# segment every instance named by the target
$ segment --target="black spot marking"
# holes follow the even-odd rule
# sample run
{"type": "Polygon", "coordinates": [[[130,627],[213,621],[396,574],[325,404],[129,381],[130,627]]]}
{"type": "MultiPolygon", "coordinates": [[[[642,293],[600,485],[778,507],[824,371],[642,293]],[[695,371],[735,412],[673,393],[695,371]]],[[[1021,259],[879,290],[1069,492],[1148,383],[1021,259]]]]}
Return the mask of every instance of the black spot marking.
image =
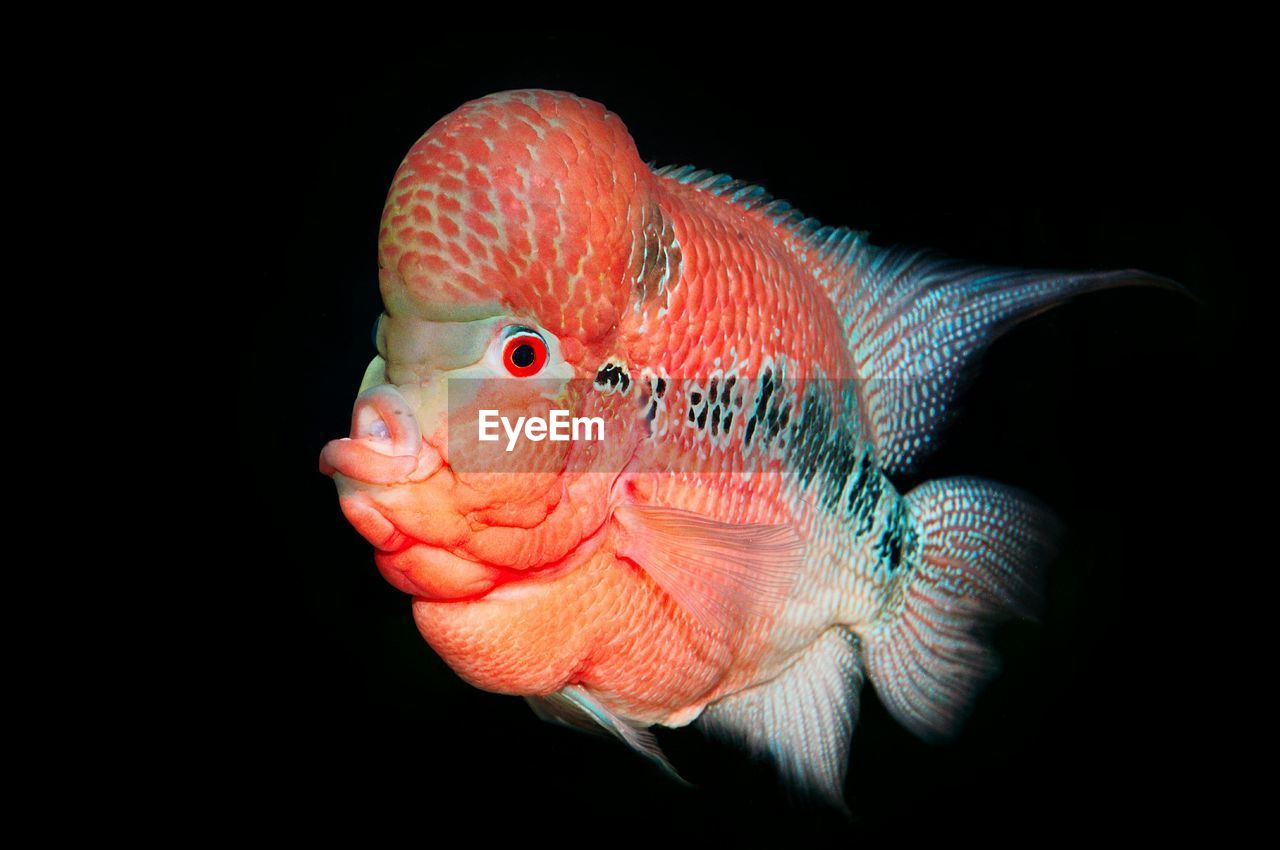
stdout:
{"type": "MultiPolygon", "coordinates": [[[[788,431],[794,415],[793,406],[794,402],[785,384],[770,367],[765,367],[761,373],[758,387],[751,407],[746,408],[747,423],[744,434],[744,441],[748,445],[758,438],[763,449],[768,449],[775,445],[783,450],[794,443],[794,435],[788,431]]],[[[741,409],[743,394],[740,390],[730,402],[731,388],[727,383],[721,395],[725,402],[741,409]]]]}
{"type": "MultiPolygon", "coordinates": [[[[890,572],[897,570],[904,560],[904,555],[914,554],[917,533],[910,526],[910,519],[905,509],[905,500],[898,499],[888,514],[886,525],[875,546],[878,559],[885,564],[890,572]]],[[[913,562],[908,558],[906,564],[909,569],[913,562]]]]}
{"type": "Polygon", "coordinates": [[[605,363],[598,371],[594,382],[597,389],[608,392],[620,389],[623,394],[627,392],[631,384],[631,380],[627,368],[624,366],[612,363],[605,363]]]}
{"type": "MultiPolygon", "coordinates": [[[[791,412],[790,404],[771,408],[767,418],[768,431],[766,441],[773,442],[784,432],[790,420],[791,412]]],[[[784,446],[787,441],[783,441],[784,446]]]]}
{"type": "MultiPolygon", "coordinates": [[[[806,389],[801,405],[800,417],[792,440],[792,453],[789,458],[798,473],[802,487],[807,488],[822,467],[826,453],[829,447],[828,438],[831,430],[829,394],[825,393],[820,385],[810,384],[806,389]]],[[[781,420],[781,410],[772,415],[770,423],[770,438],[783,427],[781,420]]]]}
{"type": "Polygon", "coordinates": [[[654,374],[651,368],[647,367],[639,371],[639,376],[635,381],[637,389],[637,405],[643,412],[642,416],[645,423],[646,432],[649,437],[653,437],[655,433],[654,424],[662,412],[664,406],[663,399],[666,387],[666,380],[654,374]]]}
{"type": "Polygon", "coordinates": [[[867,469],[867,478],[860,491],[852,509],[851,516],[856,522],[855,535],[860,536],[869,532],[874,524],[875,510],[878,505],[883,487],[883,477],[879,471],[872,463],[868,452],[862,460],[867,469]]]}
{"type": "Polygon", "coordinates": [[[841,428],[835,435],[825,455],[823,488],[821,502],[823,508],[832,511],[838,511],[841,497],[845,486],[858,464],[859,452],[850,435],[841,428]]]}
{"type": "Polygon", "coordinates": [[[847,515],[854,516],[869,478],[870,468],[870,453],[868,449],[857,462],[853,480],[849,487],[845,510],[847,515]]]}
{"type": "Polygon", "coordinates": [[[760,374],[760,386],[756,395],[753,412],[749,417],[744,441],[749,445],[754,437],[758,428],[763,427],[762,442],[767,445],[772,439],[768,432],[768,424],[765,420],[770,408],[769,403],[774,391],[772,371],[767,366],[760,374]]]}

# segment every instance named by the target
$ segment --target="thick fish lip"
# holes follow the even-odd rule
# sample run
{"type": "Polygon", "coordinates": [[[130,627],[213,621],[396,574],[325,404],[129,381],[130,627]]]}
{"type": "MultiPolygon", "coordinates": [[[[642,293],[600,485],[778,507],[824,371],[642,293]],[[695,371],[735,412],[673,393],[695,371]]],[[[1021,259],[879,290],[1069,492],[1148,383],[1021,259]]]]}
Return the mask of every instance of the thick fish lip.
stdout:
{"type": "Polygon", "coordinates": [[[389,485],[411,480],[421,480],[439,469],[443,461],[438,451],[424,441],[416,419],[408,403],[395,387],[385,384],[369,388],[357,398],[353,410],[349,437],[330,441],[322,450],[319,461],[320,472],[327,476],[341,475],[355,482],[376,485],[389,485]]]}
{"type": "Polygon", "coordinates": [[[388,485],[407,481],[418,465],[418,455],[387,455],[365,441],[348,438],[330,441],[322,450],[319,461],[320,472],[328,477],[342,476],[355,482],[374,485],[388,485]]]}
{"type": "Polygon", "coordinates": [[[442,453],[424,440],[416,453],[407,455],[386,455],[364,441],[350,438],[343,438],[329,442],[322,450],[319,460],[319,469],[322,475],[333,478],[341,495],[364,486],[384,487],[388,486],[424,482],[446,467],[442,453]]]}

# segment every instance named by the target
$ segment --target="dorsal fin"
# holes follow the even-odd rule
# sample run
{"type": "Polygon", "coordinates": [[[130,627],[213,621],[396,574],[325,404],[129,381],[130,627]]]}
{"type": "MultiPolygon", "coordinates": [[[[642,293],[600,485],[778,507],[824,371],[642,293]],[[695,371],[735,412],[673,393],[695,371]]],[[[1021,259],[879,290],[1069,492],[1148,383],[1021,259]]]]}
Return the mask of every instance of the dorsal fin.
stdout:
{"type": "Polygon", "coordinates": [[[734,178],[729,175],[696,168],[691,165],[654,167],[650,164],[655,174],[724,199],[746,210],[756,212],[767,218],[776,226],[796,232],[807,232],[818,229],[820,225],[815,219],[807,218],[798,210],[785,201],[774,197],[762,186],[734,178]]]}
{"type": "Polygon", "coordinates": [[[824,226],[816,219],[805,215],[786,201],[776,198],[762,186],[705,169],[698,169],[691,165],[658,167],[653,163],[648,163],[654,174],[721,198],[745,210],[755,212],[790,234],[790,246],[803,262],[831,268],[840,266],[851,256],[854,249],[866,239],[866,233],[843,227],[824,226]]]}
{"type": "Polygon", "coordinates": [[[817,278],[839,312],[858,376],[861,412],[885,473],[904,474],[935,446],[938,435],[953,416],[955,399],[973,373],[980,355],[997,337],[1018,322],[1083,293],[1127,285],[1151,285],[1186,292],[1178,283],[1140,271],[1073,272],[973,266],[918,249],[872,247],[865,232],[822,225],[756,185],[688,165],[654,168],[654,173],[713,195],[766,218],[789,234],[788,248],[817,278]]]}
{"type": "Polygon", "coordinates": [[[831,293],[841,317],[859,378],[861,410],[883,469],[890,474],[907,473],[935,444],[938,435],[955,413],[955,399],[974,371],[981,354],[1000,335],[1019,322],[1080,294],[1127,285],[1149,285],[1181,290],[1178,284],[1137,270],[1082,272],[1013,269],[970,265],[925,251],[900,248],[879,249],[856,238],[842,243],[844,274],[833,274],[831,293]]]}

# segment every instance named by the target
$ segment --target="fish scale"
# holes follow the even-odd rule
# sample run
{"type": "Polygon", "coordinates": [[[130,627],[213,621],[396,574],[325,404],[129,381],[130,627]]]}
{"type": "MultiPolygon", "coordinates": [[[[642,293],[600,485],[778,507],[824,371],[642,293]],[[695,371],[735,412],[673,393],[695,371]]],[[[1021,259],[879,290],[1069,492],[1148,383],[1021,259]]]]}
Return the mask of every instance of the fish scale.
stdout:
{"type": "Polygon", "coordinates": [[[424,638],[459,675],[480,688],[525,697],[546,720],[608,733],[672,772],[648,727],[697,724],[774,762],[789,789],[839,805],[861,687],[870,681],[893,716],[924,739],[953,735],[995,667],[986,639],[991,622],[1031,611],[1054,532],[1049,515],[1025,494],[974,478],[935,480],[900,494],[891,483],[932,449],[985,345],[1013,324],[1077,294],[1126,284],[1174,285],[1140,271],[1080,273],[982,268],[921,251],[875,247],[863,232],[821,225],[755,185],[691,167],[646,167],[620,118],[593,102],[560,92],[516,91],[481,97],[443,118],[414,145],[393,179],[379,233],[379,281],[386,310],[377,329],[379,351],[356,403],[351,437],[327,445],[321,468],[336,479],[344,514],[377,547],[377,565],[394,585],[414,595],[413,616],[424,638]],[[554,403],[602,420],[616,439],[604,445],[543,443],[538,465],[506,472],[466,468],[463,435],[485,404],[533,414],[554,403]],[[546,348],[537,383],[502,372],[505,333],[546,348]]]}

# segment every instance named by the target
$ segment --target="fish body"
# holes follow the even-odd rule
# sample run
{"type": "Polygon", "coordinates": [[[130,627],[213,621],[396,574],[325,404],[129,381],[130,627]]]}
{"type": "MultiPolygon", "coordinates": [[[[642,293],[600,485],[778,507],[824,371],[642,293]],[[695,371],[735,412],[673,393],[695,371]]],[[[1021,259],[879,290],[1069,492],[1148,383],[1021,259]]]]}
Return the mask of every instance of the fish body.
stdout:
{"type": "Polygon", "coordinates": [[[894,717],[926,739],[953,734],[995,665],[984,632],[998,617],[1031,613],[1052,538],[1052,519],[1025,494],[978,479],[947,479],[900,492],[892,482],[928,451],[954,413],[955,396],[987,343],[1010,325],[1074,295],[1121,284],[1162,282],[1137,272],[1079,274],[975,268],[920,252],[873,247],[862,232],[822,226],[757,188],[710,172],[645,166],[620,119],[600,105],[565,93],[520,90],[473,100],[437,123],[414,145],[393,180],[379,236],[380,283],[385,309],[348,438],[327,445],[320,466],[337,481],[343,511],[376,549],[375,560],[391,584],[413,595],[413,615],[424,638],[459,675],[481,689],[524,697],[546,719],[607,732],[666,765],[648,727],[699,724],[774,760],[789,787],[839,803],[860,688],[869,679],[894,717]],[[500,470],[465,460],[480,411],[499,408],[533,416],[556,408],[603,420],[609,441],[526,444],[500,470]]]}

